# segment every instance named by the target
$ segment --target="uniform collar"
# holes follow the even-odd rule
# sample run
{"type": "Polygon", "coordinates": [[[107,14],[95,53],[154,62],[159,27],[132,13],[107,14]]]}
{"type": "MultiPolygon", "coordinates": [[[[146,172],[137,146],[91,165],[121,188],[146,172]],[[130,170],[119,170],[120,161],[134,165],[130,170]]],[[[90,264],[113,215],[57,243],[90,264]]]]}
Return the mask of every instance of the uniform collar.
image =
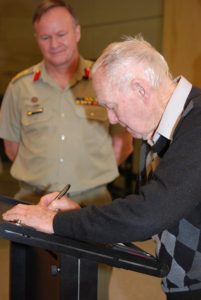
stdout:
{"type": "Polygon", "coordinates": [[[89,71],[92,64],[92,62],[84,59],[81,55],[80,57],[77,71],[76,72],[73,76],[69,83],[70,88],[71,87],[83,79],[87,79],[86,80],[90,78],[90,71],[89,71]]]}
{"type": "MultiPolygon", "coordinates": [[[[74,86],[75,84],[83,79],[84,79],[88,80],[90,77],[90,70],[92,63],[91,61],[87,60],[80,56],[77,70],[70,81],[67,87],[68,88],[74,86]]],[[[44,61],[43,61],[36,65],[35,65],[33,69],[34,73],[33,80],[36,81],[42,80],[45,82],[50,83],[54,85],[55,83],[54,81],[48,73],[45,66],[44,61]]]]}
{"type": "Polygon", "coordinates": [[[36,81],[43,80],[45,82],[49,82],[50,78],[50,77],[47,72],[45,66],[44,61],[40,62],[39,64],[35,65],[33,69],[34,73],[34,75],[33,80],[36,81]],[[40,76],[37,75],[40,74],[40,76]]]}

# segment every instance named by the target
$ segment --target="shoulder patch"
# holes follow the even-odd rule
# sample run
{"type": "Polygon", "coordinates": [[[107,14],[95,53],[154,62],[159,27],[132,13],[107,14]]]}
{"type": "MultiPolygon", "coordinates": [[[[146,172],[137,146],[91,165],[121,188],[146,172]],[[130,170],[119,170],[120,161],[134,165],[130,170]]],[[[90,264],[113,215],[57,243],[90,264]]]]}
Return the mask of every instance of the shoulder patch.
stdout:
{"type": "Polygon", "coordinates": [[[25,76],[30,75],[34,73],[34,69],[32,68],[28,68],[30,69],[27,69],[17,74],[11,81],[13,83],[14,83],[19,79],[24,77],[25,76]]]}

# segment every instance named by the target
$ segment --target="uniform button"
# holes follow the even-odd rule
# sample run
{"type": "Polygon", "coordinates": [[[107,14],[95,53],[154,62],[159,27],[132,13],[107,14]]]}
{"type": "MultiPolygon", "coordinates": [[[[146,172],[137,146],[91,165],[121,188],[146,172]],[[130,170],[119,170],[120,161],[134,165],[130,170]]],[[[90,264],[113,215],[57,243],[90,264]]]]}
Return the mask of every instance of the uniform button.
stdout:
{"type": "Polygon", "coordinates": [[[90,115],[92,117],[94,117],[95,114],[93,113],[95,112],[91,112],[90,115]]]}
{"type": "Polygon", "coordinates": [[[64,141],[65,139],[65,135],[61,135],[61,140],[64,141]]]}
{"type": "Polygon", "coordinates": [[[60,162],[63,163],[64,161],[64,159],[62,158],[60,158],[60,162]]]}
{"type": "Polygon", "coordinates": [[[61,117],[64,118],[65,116],[65,114],[63,113],[61,113],[61,117]]]}

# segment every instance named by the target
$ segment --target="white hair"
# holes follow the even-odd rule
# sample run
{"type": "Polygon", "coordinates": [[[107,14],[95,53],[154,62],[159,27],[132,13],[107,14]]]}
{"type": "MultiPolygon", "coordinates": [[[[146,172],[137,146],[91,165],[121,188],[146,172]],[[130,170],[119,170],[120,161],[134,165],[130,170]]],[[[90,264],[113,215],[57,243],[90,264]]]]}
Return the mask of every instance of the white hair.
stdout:
{"type": "Polygon", "coordinates": [[[135,68],[139,66],[143,70],[141,76],[148,81],[154,87],[159,87],[163,81],[166,77],[172,78],[169,69],[168,65],[164,58],[151,44],[144,40],[142,36],[138,36],[134,37],[127,37],[123,41],[110,44],[103,52],[97,60],[94,65],[92,70],[92,74],[96,73],[99,70],[104,73],[105,78],[116,85],[128,82],[128,81],[133,79],[135,75],[135,68]]]}

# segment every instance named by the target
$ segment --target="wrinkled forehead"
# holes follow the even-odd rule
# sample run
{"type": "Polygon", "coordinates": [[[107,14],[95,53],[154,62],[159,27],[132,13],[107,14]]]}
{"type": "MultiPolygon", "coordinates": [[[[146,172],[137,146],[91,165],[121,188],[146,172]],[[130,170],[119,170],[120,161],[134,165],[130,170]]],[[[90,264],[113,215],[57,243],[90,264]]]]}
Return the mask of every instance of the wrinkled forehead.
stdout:
{"type": "Polygon", "coordinates": [[[108,108],[109,107],[112,105],[115,105],[121,95],[121,90],[118,89],[117,86],[113,85],[113,82],[104,77],[102,73],[97,72],[97,73],[93,75],[92,80],[93,87],[96,95],[97,100],[100,105],[108,108]]]}
{"type": "Polygon", "coordinates": [[[99,90],[100,86],[102,86],[104,83],[104,75],[102,71],[102,69],[99,69],[94,72],[92,72],[92,84],[95,91],[98,90],[99,90]]]}
{"type": "Polygon", "coordinates": [[[117,69],[116,72],[112,72],[112,69],[109,69],[109,70],[103,67],[100,68],[96,69],[95,72],[92,73],[92,81],[95,89],[101,89],[99,88],[106,90],[111,89],[115,86],[117,89],[119,84],[119,82],[118,78],[120,78],[120,76],[116,76],[116,73],[119,71],[117,69]]]}
{"type": "Polygon", "coordinates": [[[109,93],[110,89],[110,85],[108,81],[104,78],[103,74],[99,71],[92,75],[92,83],[98,102],[101,99],[105,98],[105,94],[106,95],[109,93]]]}

